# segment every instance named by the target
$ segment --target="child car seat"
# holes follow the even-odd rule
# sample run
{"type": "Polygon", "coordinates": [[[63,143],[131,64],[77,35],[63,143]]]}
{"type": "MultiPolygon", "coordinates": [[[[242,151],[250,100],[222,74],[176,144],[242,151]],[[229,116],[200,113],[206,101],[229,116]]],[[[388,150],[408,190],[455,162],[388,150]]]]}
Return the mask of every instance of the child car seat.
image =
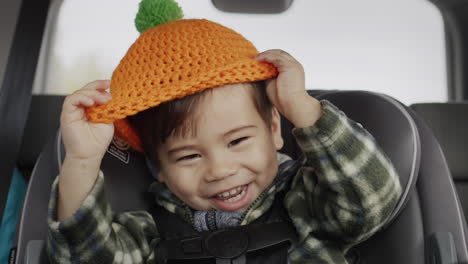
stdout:
{"type": "MultiPolygon", "coordinates": [[[[421,264],[427,260],[433,263],[445,263],[468,262],[465,232],[466,226],[464,218],[460,212],[457,197],[443,156],[437,142],[417,116],[397,101],[385,95],[360,91],[314,91],[309,93],[319,99],[327,99],[336,105],[350,117],[364,126],[374,137],[392,161],[399,174],[403,190],[403,194],[391,218],[381,231],[351,251],[355,263],[396,263],[421,264]]],[[[15,263],[48,263],[44,246],[47,228],[46,217],[51,184],[58,174],[64,151],[58,134],[56,140],[47,145],[39,157],[31,177],[18,232],[17,257],[15,263]]],[[[114,142],[103,159],[102,168],[106,177],[105,185],[107,197],[115,211],[138,210],[150,209],[151,201],[146,191],[152,179],[146,166],[144,156],[125,148],[124,144],[114,142]]],[[[301,154],[290,133],[292,125],[283,119],[283,134],[286,146],[281,150],[294,158],[301,154]]]]}

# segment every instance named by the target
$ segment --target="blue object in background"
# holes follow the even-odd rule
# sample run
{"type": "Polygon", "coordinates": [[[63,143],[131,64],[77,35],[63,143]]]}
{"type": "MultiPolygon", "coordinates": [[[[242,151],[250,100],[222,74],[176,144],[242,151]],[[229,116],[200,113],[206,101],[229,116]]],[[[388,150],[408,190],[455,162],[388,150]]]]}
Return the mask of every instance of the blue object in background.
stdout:
{"type": "Polygon", "coordinates": [[[19,217],[21,208],[25,194],[27,185],[19,170],[15,168],[12,179],[8,194],[4,212],[2,222],[0,226],[0,264],[6,264],[8,261],[9,252],[12,245],[15,230],[17,221],[19,217]]]}

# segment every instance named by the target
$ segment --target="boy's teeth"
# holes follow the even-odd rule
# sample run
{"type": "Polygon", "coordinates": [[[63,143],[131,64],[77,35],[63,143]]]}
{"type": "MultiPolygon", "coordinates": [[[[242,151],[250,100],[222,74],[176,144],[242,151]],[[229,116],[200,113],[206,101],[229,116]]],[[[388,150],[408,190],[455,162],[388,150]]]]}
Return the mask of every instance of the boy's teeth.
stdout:
{"type": "Polygon", "coordinates": [[[236,200],[240,199],[245,192],[245,186],[240,186],[238,187],[237,187],[227,191],[225,191],[216,195],[219,198],[223,199],[228,202],[236,201],[236,200]],[[230,197],[228,200],[227,197],[230,197]]]}
{"type": "Polygon", "coordinates": [[[244,193],[245,195],[245,191],[244,189],[241,193],[233,197],[226,200],[228,202],[234,202],[238,200],[243,197],[244,193]]]}

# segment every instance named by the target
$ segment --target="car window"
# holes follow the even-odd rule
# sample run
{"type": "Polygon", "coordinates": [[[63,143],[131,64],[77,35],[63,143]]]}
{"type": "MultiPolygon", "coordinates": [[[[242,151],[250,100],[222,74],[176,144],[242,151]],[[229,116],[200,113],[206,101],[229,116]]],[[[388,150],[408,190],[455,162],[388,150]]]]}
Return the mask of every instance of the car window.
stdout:
{"type": "MultiPolygon", "coordinates": [[[[239,14],[227,13],[217,10],[209,0],[178,0],[187,18],[206,18],[230,27],[239,32],[254,43],[259,51],[276,48],[284,49],[298,59],[305,68],[307,89],[367,90],[386,93],[408,104],[418,102],[447,100],[447,84],[445,54],[444,25],[439,10],[427,0],[360,0],[354,1],[332,0],[295,0],[288,11],[278,14],[239,14]]],[[[49,52],[45,72],[45,85],[36,89],[36,93],[68,94],[93,80],[110,78],[113,70],[138,35],[133,23],[139,0],[65,0],[59,10],[49,52]]]]}

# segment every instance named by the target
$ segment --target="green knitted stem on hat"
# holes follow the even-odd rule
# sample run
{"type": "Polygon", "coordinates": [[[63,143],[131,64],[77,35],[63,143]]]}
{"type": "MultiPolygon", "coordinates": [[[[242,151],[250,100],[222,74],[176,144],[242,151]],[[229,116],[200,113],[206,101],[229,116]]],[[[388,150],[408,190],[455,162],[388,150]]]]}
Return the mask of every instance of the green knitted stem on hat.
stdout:
{"type": "Polygon", "coordinates": [[[181,7],[173,0],[142,0],[139,5],[139,9],[137,14],[135,18],[135,25],[138,31],[142,33],[148,29],[152,28],[158,25],[163,24],[175,20],[183,18],[183,13],[181,7]]]}

